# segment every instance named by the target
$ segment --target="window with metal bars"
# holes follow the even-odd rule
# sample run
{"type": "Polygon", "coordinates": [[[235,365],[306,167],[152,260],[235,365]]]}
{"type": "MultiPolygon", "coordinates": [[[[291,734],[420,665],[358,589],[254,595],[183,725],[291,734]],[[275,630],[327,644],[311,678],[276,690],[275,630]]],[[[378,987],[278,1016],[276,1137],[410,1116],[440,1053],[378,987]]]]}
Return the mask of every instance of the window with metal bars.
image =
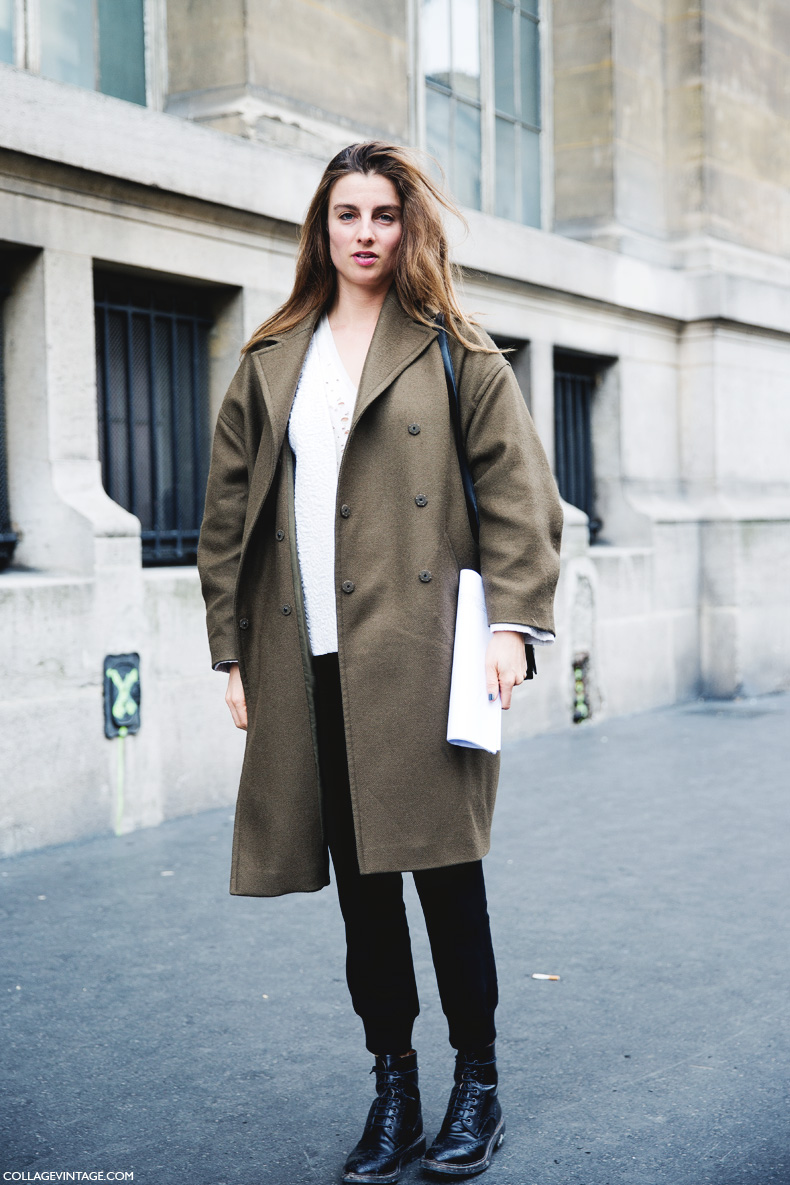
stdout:
{"type": "Polygon", "coordinates": [[[582,510],[588,516],[590,541],[593,542],[602,525],[595,511],[595,492],[591,420],[593,396],[596,384],[596,367],[594,359],[587,360],[578,356],[556,354],[555,359],[554,391],[555,449],[555,469],[558,488],[563,499],[582,510]]]}
{"type": "Polygon", "coordinates": [[[213,318],[197,293],[176,285],[143,283],[133,279],[97,275],[95,283],[96,336],[100,451],[104,486],[111,498],[140,518],[144,565],[195,563],[208,471],[210,444],[208,394],[208,338],[213,318]]]}
{"type": "Polygon", "coordinates": [[[17,536],[12,526],[8,484],[5,403],[4,380],[4,337],[3,306],[7,293],[6,289],[0,288],[0,571],[4,570],[11,562],[17,542],[17,536]]]}

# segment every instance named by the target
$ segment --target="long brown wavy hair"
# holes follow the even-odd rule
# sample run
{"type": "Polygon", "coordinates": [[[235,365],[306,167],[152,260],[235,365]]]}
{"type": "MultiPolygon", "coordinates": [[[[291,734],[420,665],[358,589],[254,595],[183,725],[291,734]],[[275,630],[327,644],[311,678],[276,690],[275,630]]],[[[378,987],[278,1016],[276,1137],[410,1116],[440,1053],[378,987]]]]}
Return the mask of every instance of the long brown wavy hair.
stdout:
{"type": "Polygon", "coordinates": [[[437,312],[444,315],[446,328],[465,346],[473,351],[493,352],[476,334],[473,321],[462,312],[455,293],[456,267],[450,262],[449,249],[440,214],[441,206],[467,224],[453,202],[426,174],[406,148],[378,141],[350,144],[329,162],[312,199],[301,232],[293,290],[287,300],[256,330],[243,348],[246,353],[267,339],[295,327],[311,313],[326,311],[332,304],[336,289],[336,272],[329,253],[328,210],[330,191],[338,178],[355,173],[386,176],[393,184],[401,201],[403,231],[397,255],[394,282],[401,305],[411,318],[430,327],[437,312]]]}

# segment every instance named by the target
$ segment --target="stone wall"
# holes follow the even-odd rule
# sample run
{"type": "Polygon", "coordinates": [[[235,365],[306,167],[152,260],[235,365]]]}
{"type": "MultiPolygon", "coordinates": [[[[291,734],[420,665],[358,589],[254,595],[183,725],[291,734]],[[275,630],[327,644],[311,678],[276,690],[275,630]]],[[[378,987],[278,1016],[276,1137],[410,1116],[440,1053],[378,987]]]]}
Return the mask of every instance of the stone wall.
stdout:
{"type": "Polygon", "coordinates": [[[790,111],[786,80],[790,71],[790,12],[784,0],[745,4],[730,0],[667,0],[553,0],[556,230],[606,246],[660,260],[660,241],[707,235],[785,258],[790,252],[789,180],[787,154],[780,148],[790,140],[790,111]]]}
{"type": "Polygon", "coordinates": [[[710,233],[739,244],[786,257],[790,255],[790,159],[785,148],[790,142],[790,10],[785,0],[763,0],[759,3],[743,4],[735,0],[718,0],[705,8],[706,144],[705,193],[710,233]]]}
{"type": "Polygon", "coordinates": [[[249,0],[220,6],[196,0],[168,0],[169,94],[166,109],[226,131],[325,159],[354,139],[379,136],[406,142],[409,135],[408,90],[407,0],[383,3],[372,0],[249,0]]]}

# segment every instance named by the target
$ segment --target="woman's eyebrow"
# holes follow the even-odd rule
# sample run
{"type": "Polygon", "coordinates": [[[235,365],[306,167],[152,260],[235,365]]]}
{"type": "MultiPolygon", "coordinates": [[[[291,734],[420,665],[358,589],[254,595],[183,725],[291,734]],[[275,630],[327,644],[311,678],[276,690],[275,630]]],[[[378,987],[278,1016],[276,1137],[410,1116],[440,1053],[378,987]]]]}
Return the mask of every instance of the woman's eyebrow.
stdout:
{"type": "MultiPolygon", "coordinates": [[[[401,211],[401,206],[397,203],[395,204],[384,204],[373,208],[373,212],[376,213],[384,211],[401,211]]],[[[351,203],[338,203],[332,206],[333,211],[342,210],[347,210],[359,213],[359,207],[351,203]]]]}

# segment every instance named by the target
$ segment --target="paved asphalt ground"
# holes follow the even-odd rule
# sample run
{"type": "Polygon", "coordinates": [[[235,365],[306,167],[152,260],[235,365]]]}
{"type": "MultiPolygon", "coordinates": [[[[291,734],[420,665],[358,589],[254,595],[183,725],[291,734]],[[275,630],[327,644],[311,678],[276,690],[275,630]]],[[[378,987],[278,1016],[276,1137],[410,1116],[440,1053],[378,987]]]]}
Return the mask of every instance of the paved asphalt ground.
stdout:
{"type": "MultiPolygon", "coordinates": [[[[749,701],[699,704],[613,721],[510,746],[505,754],[493,849],[486,863],[502,1000],[499,1014],[501,1091],[509,1132],[485,1180],[493,1185],[762,1185],[790,1182],[790,1000],[790,696],[749,701]],[[559,973],[561,982],[535,981],[532,972],[559,973]]],[[[136,1185],[288,1185],[335,1182],[345,1154],[357,1140],[373,1089],[359,1023],[349,1008],[343,976],[342,933],[334,891],[275,900],[231,898],[227,890],[231,836],[230,810],[222,809],[117,839],[106,837],[14,858],[0,864],[3,947],[0,966],[4,1172],[133,1170],[136,1185]]],[[[433,1133],[444,1111],[452,1064],[416,899],[409,881],[409,906],[424,1009],[417,1028],[427,1128],[433,1133]]],[[[416,1165],[401,1180],[422,1179],[416,1165]]]]}

